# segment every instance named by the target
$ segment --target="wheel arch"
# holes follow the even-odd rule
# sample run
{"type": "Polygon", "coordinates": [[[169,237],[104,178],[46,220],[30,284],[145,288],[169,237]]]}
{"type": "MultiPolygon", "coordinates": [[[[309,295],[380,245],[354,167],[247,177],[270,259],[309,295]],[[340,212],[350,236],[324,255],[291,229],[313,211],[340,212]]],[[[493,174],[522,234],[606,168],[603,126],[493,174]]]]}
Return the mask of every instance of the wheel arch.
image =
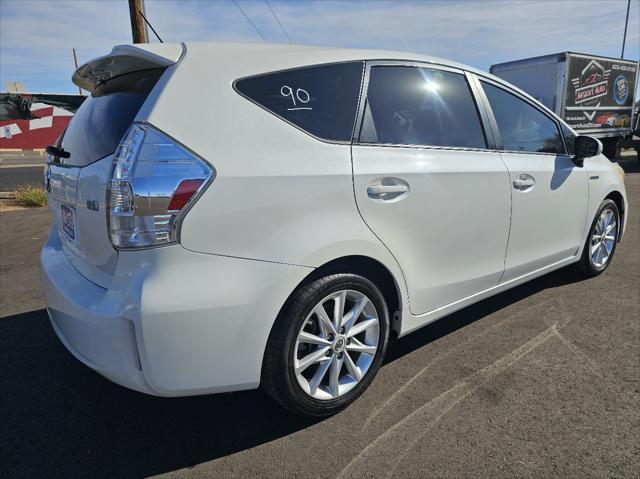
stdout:
{"type": "MultiPolygon", "coordinates": [[[[621,226],[625,224],[624,220],[625,218],[625,203],[623,195],[617,190],[613,190],[603,199],[605,200],[609,199],[615,202],[621,216],[620,221],[621,226]]],[[[623,228],[621,227],[618,232],[618,242],[622,238],[623,232],[623,228]]]]}
{"type": "Polygon", "coordinates": [[[402,298],[400,286],[389,269],[379,261],[368,256],[356,255],[351,255],[338,258],[328,262],[316,269],[308,276],[308,280],[313,281],[314,279],[334,273],[353,273],[360,274],[375,284],[380,290],[385,298],[389,311],[391,322],[396,322],[402,308],[402,298]]]}
{"type": "Polygon", "coordinates": [[[346,255],[328,261],[316,268],[297,284],[283,305],[281,310],[285,308],[295,290],[304,285],[330,274],[345,273],[360,274],[372,282],[379,288],[387,303],[391,325],[391,331],[400,332],[403,304],[403,288],[402,279],[398,280],[387,266],[380,261],[369,256],[361,255],[346,255]]]}

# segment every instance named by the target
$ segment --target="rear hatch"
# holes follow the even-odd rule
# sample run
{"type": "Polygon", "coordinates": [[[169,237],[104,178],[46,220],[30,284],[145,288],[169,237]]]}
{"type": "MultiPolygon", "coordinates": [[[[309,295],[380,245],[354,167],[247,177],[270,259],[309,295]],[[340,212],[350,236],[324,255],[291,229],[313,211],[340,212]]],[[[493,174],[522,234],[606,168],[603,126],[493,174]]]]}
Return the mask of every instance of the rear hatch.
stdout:
{"type": "Polygon", "coordinates": [[[78,69],[72,77],[75,83],[91,93],[78,110],[57,145],[68,157],[48,157],[45,178],[53,220],[52,223],[60,238],[64,252],[70,262],[78,272],[97,285],[108,288],[117,264],[118,254],[110,242],[107,217],[107,188],[112,173],[113,155],[122,138],[134,120],[145,120],[136,117],[141,107],[168,67],[178,61],[182,52],[181,45],[164,45],[158,46],[145,45],[141,48],[129,46],[116,47],[110,54],[87,63],[78,69]]]}

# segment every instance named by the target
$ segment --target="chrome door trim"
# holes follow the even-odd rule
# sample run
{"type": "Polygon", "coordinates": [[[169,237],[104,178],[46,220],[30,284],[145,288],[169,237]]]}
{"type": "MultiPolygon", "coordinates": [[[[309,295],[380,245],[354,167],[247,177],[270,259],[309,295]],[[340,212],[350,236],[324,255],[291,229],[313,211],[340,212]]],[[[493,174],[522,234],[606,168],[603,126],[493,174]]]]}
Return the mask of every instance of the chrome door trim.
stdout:
{"type": "Polygon", "coordinates": [[[397,66],[420,67],[448,71],[455,73],[461,74],[465,73],[463,69],[452,66],[424,61],[408,60],[403,60],[380,59],[376,60],[365,60],[368,71],[372,66],[397,66]]]}
{"type": "Polygon", "coordinates": [[[378,147],[407,148],[430,150],[464,151],[483,152],[487,152],[494,153],[499,150],[494,149],[484,148],[463,147],[445,146],[424,145],[418,144],[400,144],[384,143],[386,144],[376,143],[360,142],[354,141],[353,146],[378,147]]]}

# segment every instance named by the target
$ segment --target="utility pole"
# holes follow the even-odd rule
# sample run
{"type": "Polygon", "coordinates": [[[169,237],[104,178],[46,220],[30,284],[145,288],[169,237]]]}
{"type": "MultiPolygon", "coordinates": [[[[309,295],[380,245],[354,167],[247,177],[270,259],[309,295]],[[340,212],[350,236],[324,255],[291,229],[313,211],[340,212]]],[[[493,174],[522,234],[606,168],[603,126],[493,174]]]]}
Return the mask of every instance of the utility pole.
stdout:
{"type": "MultiPolygon", "coordinates": [[[[78,63],[77,59],[76,50],[75,48],[72,48],[73,56],[75,67],[76,71],[78,68],[78,63]]],[[[82,95],[82,91],[80,87],[78,87],[79,93],[81,95],[82,95]]]]}
{"type": "Polygon", "coordinates": [[[621,55],[621,59],[625,58],[624,57],[624,54],[626,39],[627,30],[628,26],[629,15],[631,0],[628,0],[626,15],[625,25],[623,38],[621,55]]]}
{"type": "Polygon", "coordinates": [[[146,25],[142,16],[144,12],[144,0],[128,0],[131,23],[133,43],[148,43],[147,32],[146,25]]]}

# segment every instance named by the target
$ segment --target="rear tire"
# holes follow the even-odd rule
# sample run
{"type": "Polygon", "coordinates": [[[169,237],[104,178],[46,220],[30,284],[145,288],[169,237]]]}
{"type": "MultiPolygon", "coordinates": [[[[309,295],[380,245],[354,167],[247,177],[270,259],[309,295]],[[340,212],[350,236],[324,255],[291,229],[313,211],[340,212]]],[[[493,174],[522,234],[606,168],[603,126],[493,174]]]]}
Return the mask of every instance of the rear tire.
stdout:
{"type": "Polygon", "coordinates": [[[620,216],[618,208],[614,201],[608,199],[603,201],[596,214],[588,234],[579,264],[580,269],[586,276],[591,277],[596,276],[605,271],[611,262],[616,249],[620,228],[620,216]]]}
{"type": "Polygon", "coordinates": [[[356,400],[369,385],[379,370],[387,347],[389,335],[389,313],[384,297],[376,285],[364,277],[354,274],[333,274],[301,286],[294,292],[277,318],[269,337],[263,362],[261,385],[269,395],[287,409],[297,414],[313,417],[320,417],[335,414],[356,400]]]}

